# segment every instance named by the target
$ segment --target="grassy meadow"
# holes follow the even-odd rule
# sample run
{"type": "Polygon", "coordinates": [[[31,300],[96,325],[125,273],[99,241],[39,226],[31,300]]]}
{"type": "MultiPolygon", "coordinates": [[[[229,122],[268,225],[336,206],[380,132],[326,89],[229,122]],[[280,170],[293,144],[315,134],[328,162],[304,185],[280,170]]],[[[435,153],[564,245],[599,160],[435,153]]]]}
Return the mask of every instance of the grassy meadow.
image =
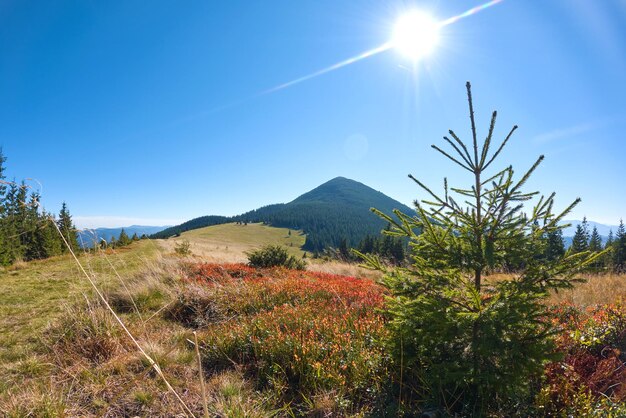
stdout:
{"type": "Polygon", "coordinates": [[[305,235],[299,231],[272,227],[258,223],[250,223],[246,225],[234,223],[229,223],[192,230],[183,233],[178,237],[158,241],[169,251],[173,251],[176,244],[186,240],[191,243],[191,252],[206,261],[213,262],[247,263],[246,252],[253,250],[268,244],[279,244],[285,246],[291,254],[297,257],[301,257],[305,254],[301,249],[305,241],[305,235]]]}
{"type": "MultiPolygon", "coordinates": [[[[65,307],[89,296],[92,291],[89,282],[81,275],[75,261],[68,255],[26,263],[19,263],[0,272],[0,373],[10,373],[12,367],[30,359],[38,344],[38,337],[48,324],[60,315],[65,307]]],[[[120,284],[115,271],[123,277],[128,277],[145,268],[158,254],[158,249],[151,241],[141,241],[128,248],[95,256],[87,254],[81,256],[80,260],[93,275],[100,287],[105,290],[118,288],[120,284]]],[[[0,390],[12,384],[10,379],[0,379],[0,390]]]]}
{"type": "MultiPolygon", "coordinates": [[[[397,366],[387,353],[385,319],[381,309],[385,303],[386,291],[356,266],[316,260],[303,272],[280,268],[254,269],[241,263],[246,251],[279,241],[296,255],[305,238],[295,231],[254,224],[245,226],[230,224],[185,233],[177,239],[136,242],[126,249],[79,256],[80,260],[99,285],[110,305],[147,355],[142,355],[92,290],[71,259],[63,257],[16,265],[0,272],[0,409],[3,416],[81,416],[199,416],[240,417],[411,416],[411,412],[426,407],[420,399],[406,395],[416,388],[405,387],[397,366]],[[176,241],[190,240],[192,255],[182,258],[173,254],[176,241]],[[160,365],[158,373],[148,358],[160,365]]],[[[626,398],[626,371],[620,366],[626,328],[626,313],[619,303],[626,293],[626,275],[590,275],[588,281],[572,290],[552,295],[549,301],[558,317],[558,346],[563,358],[549,365],[532,409],[534,416],[619,416],[626,411],[620,405],[626,398]]],[[[530,409],[519,408],[518,415],[527,417],[530,409]]]]}

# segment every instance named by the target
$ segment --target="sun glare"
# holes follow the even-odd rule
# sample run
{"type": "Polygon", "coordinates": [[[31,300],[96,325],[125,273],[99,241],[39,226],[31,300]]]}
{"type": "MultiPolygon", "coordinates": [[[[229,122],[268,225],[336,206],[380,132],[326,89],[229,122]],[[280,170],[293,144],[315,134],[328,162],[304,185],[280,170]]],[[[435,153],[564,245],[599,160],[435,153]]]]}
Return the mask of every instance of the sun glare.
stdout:
{"type": "Polygon", "coordinates": [[[414,60],[417,60],[430,54],[437,45],[439,41],[439,32],[440,24],[430,15],[422,11],[414,10],[400,17],[396,23],[394,30],[392,42],[392,46],[403,55],[414,60]]]}

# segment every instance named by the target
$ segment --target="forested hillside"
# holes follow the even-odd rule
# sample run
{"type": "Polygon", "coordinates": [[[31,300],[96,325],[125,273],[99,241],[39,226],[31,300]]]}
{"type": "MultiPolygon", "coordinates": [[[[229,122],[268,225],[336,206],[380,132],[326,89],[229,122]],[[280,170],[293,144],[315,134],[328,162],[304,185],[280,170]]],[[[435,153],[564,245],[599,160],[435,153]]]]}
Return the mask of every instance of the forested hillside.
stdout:
{"type": "Polygon", "coordinates": [[[303,249],[311,251],[320,251],[327,247],[339,248],[345,239],[348,246],[355,247],[369,235],[378,235],[387,223],[371,212],[370,208],[374,207],[386,213],[391,213],[394,208],[408,214],[415,212],[407,206],[361,183],[342,177],[337,177],[304,194],[287,204],[269,206],[240,215],[237,220],[257,222],[265,222],[278,227],[285,227],[303,230],[308,235],[303,249]]]}
{"type": "Polygon", "coordinates": [[[289,203],[268,205],[234,217],[210,216],[200,217],[152,235],[153,238],[166,238],[193,229],[229,222],[263,222],[274,226],[302,230],[307,236],[304,249],[310,251],[321,251],[328,247],[339,248],[344,241],[349,246],[355,247],[368,236],[377,236],[387,223],[371,212],[369,208],[374,207],[386,213],[391,213],[394,208],[408,214],[415,212],[409,207],[361,183],[341,177],[337,177],[302,195],[289,203]]]}
{"type": "Polygon", "coordinates": [[[231,218],[222,216],[202,216],[172,227],[167,228],[157,233],[151,235],[150,238],[163,239],[178,235],[184,232],[195,229],[231,222],[231,218]]]}

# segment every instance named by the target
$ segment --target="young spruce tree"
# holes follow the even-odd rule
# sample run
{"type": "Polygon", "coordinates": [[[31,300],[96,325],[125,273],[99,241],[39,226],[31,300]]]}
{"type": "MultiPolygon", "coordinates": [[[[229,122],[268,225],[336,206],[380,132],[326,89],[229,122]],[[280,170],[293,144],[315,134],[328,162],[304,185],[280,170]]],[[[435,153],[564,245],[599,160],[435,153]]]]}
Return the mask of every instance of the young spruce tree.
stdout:
{"type": "MultiPolygon", "coordinates": [[[[467,84],[472,140],[467,145],[452,130],[444,140],[452,149],[450,153],[435,145],[431,146],[470,174],[471,184],[464,188],[448,187],[446,178],[441,196],[412,176],[408,176],[430,197],[415,203],[417,216],[395,211],[396,218],[372,209],[394,226],[388,233],[409,238],[413,266],[386,271],[383,281],[391,293],[386,306],[391,337],[390,346],[400,371],[402,394],[405,399],[427,397],[440,408],[467,416],[482,416],[532,395],[532,381],[540,375],[546,362],[553,358],[553,330],[544,301],[550,289],[572,288],[578,271],[594,258],[590,253],[568,253],[549,259],[537,256],[545,253],[546,237],[560,229],[559,222],[578,203],[578,199],[558,215],[553,214],[555,193],[546,197],[522,191],[523,186],[544,157],[540,157],[518,180],[511,165],[494,171],[492,166],[518,126],[514,126],[493,153],[492,140],[496,117],[494,111],[486,139],[479,142],[475,123],[470,84],[467,84]],[[490,280],[487,274],[509,269],[513,265],[517,271],[507,279],[490,280]],[[536,203],[532,208],[523,208],[524,203],[534,198],[536,203]]],[[[385,269],[374,256],[361,255],[373,268],[385,269]]]]}
{"type": "MultiPolygon", "coordinates": [[[[79,248],[77,236],[77,230],[74,225],[68,208],[65,202],[63,202],[62,205],[57,222],[58,227],[67,242],[73,251],[77,251],[79,248]]],[[[69,251],[64,245],[63,247],[63,252],[69,251]]]]}
{"type": "Polygon", "coordinates": [[[576,253],[590,250],[589,249],[589,235],[588,224],[585,216],[582,222],[577,225],[572,241],[571,250],[576,253]]]}

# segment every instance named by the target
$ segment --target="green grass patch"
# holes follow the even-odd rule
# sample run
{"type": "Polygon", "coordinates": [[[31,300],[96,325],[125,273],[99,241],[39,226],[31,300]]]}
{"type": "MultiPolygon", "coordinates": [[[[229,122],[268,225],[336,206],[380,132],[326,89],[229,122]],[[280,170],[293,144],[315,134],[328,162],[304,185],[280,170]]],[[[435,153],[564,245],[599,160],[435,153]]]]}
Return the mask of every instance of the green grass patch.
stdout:
{"type": "Polygon", "coordinates": [[[306,236],[300,231],[283,228],[272,227],[261,223],[251,223],[246,225],[233,223],[229,223],[192,230],[185,232],[175,240],[182,240],[186,239],[192,243],[192,252],[194,244],[205,244],[223,248],[232,247],[251,249],[259,248],[266,245],[281,245],[287,248],[291,255],[301,258],[304,253],[301,249],[305,242],[306,236]]]}
{"type": "MultiPolygon", "coordinates": [[[[42,348],[38,340],[44,328],[63,313],[66,306],[75,304],[77,300],[84,300],[83,294],[90,295],[92,291],[90,284],[79,270],[74,260],[68,255],[23,264],[17,269],[7,269],[0,273],[0,381],[5,373],[11,373],[15,366],[29,359],[42,348]]],[[[158,250],[153,241],[142,241],[107,255],[108,259],[99,254],[83,254],[79,258],[88,271],[92,272],[99,286],[104,289],[115,289],[120,287],[120,282],[109,264],[109,260],[122,277],[129,277],[145,267],[146,261],[156,257],[158,250]]]]}

